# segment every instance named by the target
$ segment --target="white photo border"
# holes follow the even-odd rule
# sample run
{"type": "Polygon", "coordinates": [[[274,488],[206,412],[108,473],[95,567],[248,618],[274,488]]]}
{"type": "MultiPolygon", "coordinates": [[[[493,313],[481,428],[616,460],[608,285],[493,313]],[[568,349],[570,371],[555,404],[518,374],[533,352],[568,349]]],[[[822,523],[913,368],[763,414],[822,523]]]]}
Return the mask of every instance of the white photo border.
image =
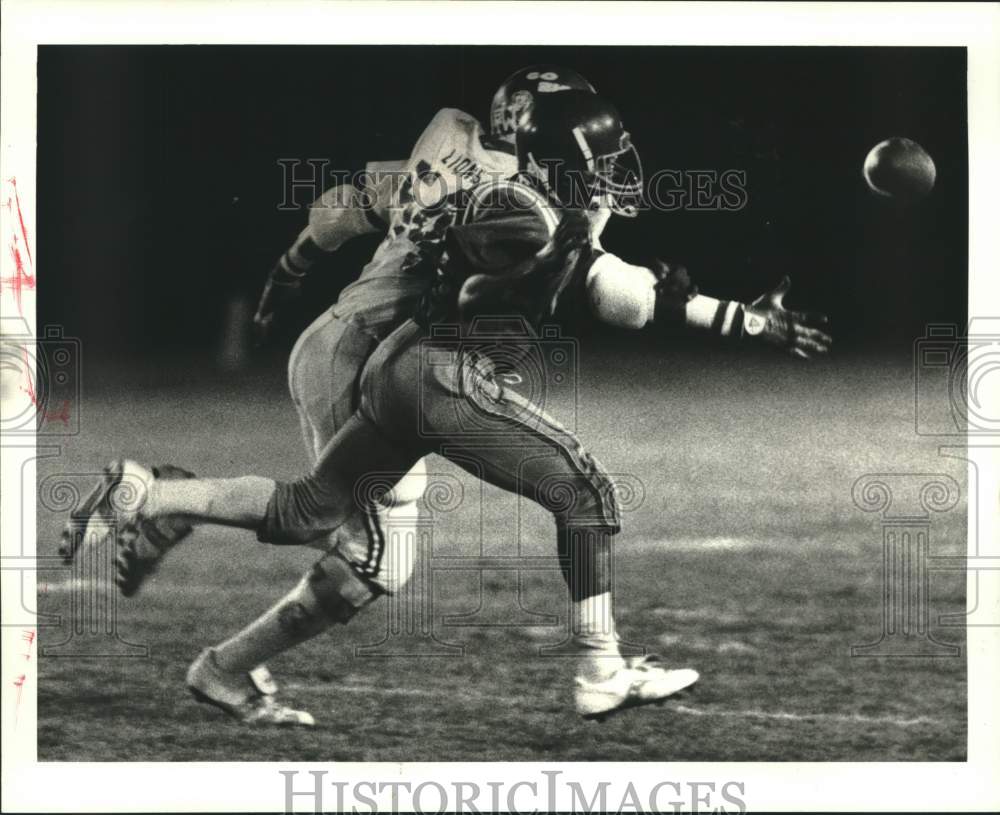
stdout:
{"type": "MultiPolygon", "coordinates": [[[[97,2],[5,0],[2,7],[2,104],[0,172],[5,183],[14,177],[28,231],[35,235],[36,57],[39,44],[224,44],[336,44],[349,43],[524,44],[960,46],[968,48],[970,317],[993,317],[988,307],[1000,308],[1000,219],[995,199],[1000,176],[1000,5],[948,3],[647,3],[279,2],[97,2]]],[[[299,770],[297,785],[305,785],[308,770],[322,770],[342,781],[433,781],[544,781],[543,771],[561,770],[561,781],[612,781],[608,801],[620,802],[628,781],[641,791],[661,782],[744,782],[743,798],[750,810],[961,810],[1000,809],[1000,725],[997,700],[1000,628],[968,628],[968,762],[959,763],[732,763],[355,763],[37,763],[35,740],[36,712],[35,684],[29,674],[14,716],[14,689],[4,666],[2,700],[3,811],[281,811],[285,804],[283,770],[299,770]]],[[[20,553],[20,527],[35,528],[35,497],[16,494],[23,475],[33,482],[35,451],[29,438],[22,448],[4,447],[0,501],[4,557],[20,553]]],[[[1000,541],[996,496],[981,496],[980,540],[1000,541]]],[[[3,665],[22,649],[18,629],[3,628],[3,665]]],[[[34,292],[27,289],[22,296],[28,327],[34,336],[34,292]]],[[[22,598],[8,591],[3,594],[4,619],[18,610],[22,598]]],[[[13,316],[11,297],[0,293],[0,315],[13,316]]],[[[22,590],[33,598],[35,579],[26,571],[22,590]]],[[[11,258],[4,247],[2,277],[9,277],[11,258]]],[[[311,800],[296,798],[296,807],[312,811],[311,800]]]]}

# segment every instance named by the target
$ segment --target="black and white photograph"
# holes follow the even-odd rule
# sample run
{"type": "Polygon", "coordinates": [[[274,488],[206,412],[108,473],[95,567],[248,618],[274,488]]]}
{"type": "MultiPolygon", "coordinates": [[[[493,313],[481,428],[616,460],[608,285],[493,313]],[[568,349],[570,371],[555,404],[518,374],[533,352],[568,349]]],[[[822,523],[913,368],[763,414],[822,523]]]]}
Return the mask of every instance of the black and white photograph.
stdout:
{"type": "Polygon", "coordinates": [[[949,4],[719,4],[526,3],[322,4],[203,4],[222,15],[202,28],[196,10],[137,3],[135,19],[101,30],[110,8],[81,4],[76,34],[69,4],[5,3],[2,325],[4,811],[706,811],[996,808],[1000,795],[989,766],[999,755],[994,704],[1000,607],[996,464],[1000,424],[994,187],[998,179],[997,6],[958,6],[953,31],[932,37],[949,4]],[[56,788],[60,774],[83,786],[99,768],[82,800],[56,788]],[[762,25],[753,37],[733,21],[708,25],[726,12],[762,25]]]}

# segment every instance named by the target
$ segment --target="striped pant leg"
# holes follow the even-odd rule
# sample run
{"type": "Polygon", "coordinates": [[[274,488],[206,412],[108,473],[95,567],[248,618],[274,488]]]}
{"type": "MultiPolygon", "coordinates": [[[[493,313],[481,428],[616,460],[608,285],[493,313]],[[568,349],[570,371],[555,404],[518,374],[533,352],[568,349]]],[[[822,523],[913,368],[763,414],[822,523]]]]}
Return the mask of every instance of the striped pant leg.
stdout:
{"type": "Polygon", "coordinates": [[[464,405],[478,422],[477,437],[485,431],[488,435],[488,442],[458,432],[449,441],[449,447],[463,451],[463,459],[455,462],[495,485],[528,498],[552,513],[560,526],[595,527],[618,532],[620,524],[614,484],[598,460],[587,451],[576,436],[545,411],[513,390],[495,383],[486,383],[464,398],[464,405]],[[469,466],[466,456],[475,463],[469,466]]]}
{"type": "Polygon", "coordinates": [[[587,452],[576,436],[539,406],[496,381],[486,368],[427,341],[426,333],[413,323],[402,327],[378,348],[367,368],[377,368],[379,375],[366,375],[362,391],[362,409],[377,426],[422,454],[436,452],[491,484],[529,498],[551,512],[559,523],[619,530],[619,518],[613,483],[599,462],[587,452]]]}

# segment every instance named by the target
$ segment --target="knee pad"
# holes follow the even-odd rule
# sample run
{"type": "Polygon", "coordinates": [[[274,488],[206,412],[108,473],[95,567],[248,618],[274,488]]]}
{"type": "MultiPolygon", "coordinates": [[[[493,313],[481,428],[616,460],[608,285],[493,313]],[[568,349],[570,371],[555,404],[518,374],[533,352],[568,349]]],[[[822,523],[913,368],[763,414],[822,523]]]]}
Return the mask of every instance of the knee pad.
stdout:
{"type": "Polygon", "coordinates": [[[332,621],[345,624],[364,607],[379,597],[384,592],[373,583],[360,577],[348,563],[337,553],[333,552],[320,559],[308,574],[308,582],[319,606],[332,621]]]}

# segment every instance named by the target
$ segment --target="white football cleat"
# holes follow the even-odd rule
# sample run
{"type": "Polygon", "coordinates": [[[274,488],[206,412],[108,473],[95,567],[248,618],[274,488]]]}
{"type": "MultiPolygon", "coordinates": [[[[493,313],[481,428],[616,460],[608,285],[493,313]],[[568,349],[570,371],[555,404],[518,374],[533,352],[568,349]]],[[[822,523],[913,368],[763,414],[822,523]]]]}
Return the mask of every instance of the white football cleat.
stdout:
{"type": "Polygon", "coordinates": [[[97,546],[114,531],[118,551],[116,561],[116,583],[124,596],[129,597],[137,592],[147,577],[153,573],[165,554],[194,531],[192,525],[178,515],[152,519],[143,516],[142,510],[146,503],[149,489],[155,479],[195,478],[193,473],[171,465],[163,465],[148,469],[131,460],[115,460],[105,467],[103,475],[81,506],[73,511],[62,532],[60,553],[67,564],[73,560],[81,546],[88,541],[97,546]]]}
{"type": "Polygon", "coordinates": [[[293,726],[315,726],[314,717],[308,712],[291,709],[277,702],[274,698],[277,686],[266,666],[261,666],[248,673],[234,674],[222,670],[216,663],[214,651],[210,648],[201,652],[188,670],[186,680],[188,688],[196,700],[219,708],[234,718],[244,723],[254,725],[293,726]]]}
{"type": "Polygon", "coordinates": [[[576,710],[584,719],[602,721],[609,716],[632,707],[650,704],[662,704],[665,699],[691,689],[699,679],[698,671],[690,669],[665,669],[658,664],[659,658],[653,655],[627,660],[626,665],[604,680],[591,681],[578,677],[576,681],[575,698],[576,710]]]}
{"type": "Polygon", "coordinates": [[[88,540],[97,545],[113,531],[127,539],[134,536],[149,489],[154,477],[152,472],[132,460],[114,460],[104,468],[102,477],[80,507],[71,512],[70,519],[63,529],[59,551],[65,562],[71,562],[82,545],[88,540]]]}
{"type": "MultiPolygon", "coordinates": [[[[189,536],[193,530],[192,525],[180,516],[166,516],[153,519],[140,518],[135,529],[118,536],[118,554],[116,560],[116,583],[124,597],[130,597],[136,593],[148,577],[153,574],[166,554],[174,547],[189,536]]],[[[185,479],[196,477],[192,472],[170,465],[159,465],[150,469],[154,479],[185,479]]]]}

